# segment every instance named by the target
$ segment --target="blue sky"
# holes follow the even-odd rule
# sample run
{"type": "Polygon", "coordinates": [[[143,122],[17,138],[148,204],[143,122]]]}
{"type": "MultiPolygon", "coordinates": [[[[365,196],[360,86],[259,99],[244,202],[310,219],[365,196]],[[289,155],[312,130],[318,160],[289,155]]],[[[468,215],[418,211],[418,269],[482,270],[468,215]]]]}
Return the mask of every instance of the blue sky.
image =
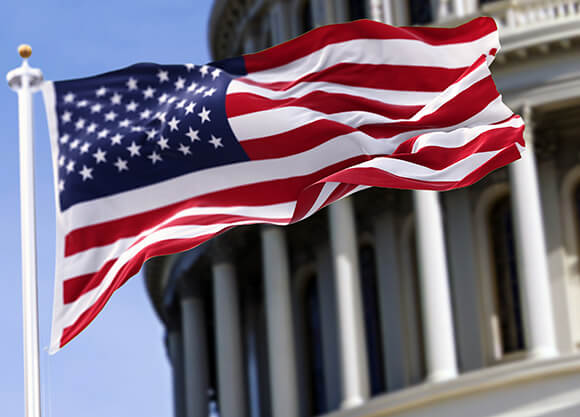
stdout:
{"type": "MultiPolygon", "coordinates": [[[[209,61],[207,42],[207,23],[212,2],[191,0],[90,1],[82,0],[50,1],[30,0],[3,4],[3,21],[0,27],[0,73],[5,74],[21,63],[16,50],[20,43],[32,44],[31,66],[42,69],[45,79],[57,80],[91,75],[143,61],[173,64],[189,62],[202,63],[209,61]]],[[[97,319],[62,351],[51,357],[41,350],[41,372],[44,417],[85,417],[120,416],[159,417],[172,415],[171,376],[162,341],[163,329],[147,298],[143,281],[140,275],[128,282],[115,296],[97,319]]],[[[0,401],[3,416],[24,415],[20,264],[20,226],[19,219],[17,97],[5,84],[0,90],[0,185],[4,195],[0,206],[2,274],[2,290],[0,294],[0,401]]],[[[48,347],[53,285],[55,228],[52,177],[47,127],[41,95],[35,97],[35,127],[38,269],[41,349],[48,347]]]]}

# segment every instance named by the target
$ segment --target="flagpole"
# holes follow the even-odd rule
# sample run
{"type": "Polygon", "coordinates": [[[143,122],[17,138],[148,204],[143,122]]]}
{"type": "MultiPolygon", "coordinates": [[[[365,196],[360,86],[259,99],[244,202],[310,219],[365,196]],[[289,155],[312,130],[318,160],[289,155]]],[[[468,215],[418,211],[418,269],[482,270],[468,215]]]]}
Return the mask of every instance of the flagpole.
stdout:
{"type": "Polygon", "coordinates": [[[24,363],[25,405],[25,417],[41,417],[40,398],[38,322],[36,246],[34,178],[33,119],[32,95],[39,87],[42,81],[42,74],[40,70],[32,68],[28,65],[28,59],[32,53],[29,45],[21,45],[18,52],[23,59],[22,65],[7,74],[7,80],[10,87],[18,93],[19,113],[20,174],[21,222],[22,285],[23,331],[24,363]]]}

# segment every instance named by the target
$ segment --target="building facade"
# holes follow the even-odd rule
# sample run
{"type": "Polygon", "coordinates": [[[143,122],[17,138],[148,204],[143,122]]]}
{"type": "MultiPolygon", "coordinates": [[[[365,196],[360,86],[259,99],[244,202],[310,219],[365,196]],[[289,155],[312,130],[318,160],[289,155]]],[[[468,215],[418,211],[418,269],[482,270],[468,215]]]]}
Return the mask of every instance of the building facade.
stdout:
{"type": "Polygon", "coordinates": [[[166,345],[173,372],[176,416],[268,417],[459,416],[580,416],[580,0],[268,0],[216,0],[210,17],[210,48],[215,60],[266,48],[321,25],[366,17],[396,25],[455,26],[482,14],[497,19],[502,47],[491,70],[505,102],[525,119],[528,151],[521,160],[494,172],[472,187],[446,192],[370,189],[341,200],[308,219],[286,228],[260,225],[237,228],[189,252],[150,260],[146,269],[146,281],[152,301],[167,330],[166,345]]]}

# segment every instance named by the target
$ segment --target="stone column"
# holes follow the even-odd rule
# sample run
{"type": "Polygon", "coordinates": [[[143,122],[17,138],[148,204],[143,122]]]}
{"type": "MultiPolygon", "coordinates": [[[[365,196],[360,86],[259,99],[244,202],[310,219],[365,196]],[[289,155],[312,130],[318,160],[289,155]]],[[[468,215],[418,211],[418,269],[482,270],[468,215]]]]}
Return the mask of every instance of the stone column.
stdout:
{"type": "Polygon", "coordinates": [[[174,408],[174,413],[175,417],[185,417],[185,398],[184,373],[183,350],[183,344],[181,332],[179,328],[170,328],[167,333],[166,340],[167,351],[170,361],[172,369],[174,408]]]}
{"type": "Polygon", "coordinates": [[[457,366],[452,315],[452,309],[446,260],[444,233],[441,208],[438,194],[434,191],[421,190],[413,192],[415,207],[420,290],[422,302],[423,329],[427,372],[427,380],[433,382],[441,381],[457,377],[457,366]]]}
{"type": "Polygon", "coordinates": [[[214,241],[212,257],[213,264],[212,268],[213,276],[216,355],[217,365],[219,408],[221,417],[246,417],[244,372],[239,303],[235,269],[234,265],[231,261],[231,256],[221,237],[214,241]]]}
{"type": "Polygon", "coordinates": [[[281,228],[273,226],[262,226],[262,250],[265,298],[267,325],[269,366],[273,417],[297,417],[299,413],[296,368],[296,358],[293,335],[294,329],[292,314],[288,256],[284,232],[281,228]]]}
{"type": "Polygon", "coordinates": [[[209,384],[206,327],[203,299],[201,295],[198,282],[190,277],[183,279],[180,293],[181,297],[183,352],[184,375],[185,385],[185,399],[186,417],[208,417],[208,392],[209,384]]]}
{"type": "Polygon", "coordinates": [[[357,406],[365,402],[370,396],[367,353],[365,342],[362,302],[355,222],[351,198],[346,198],[332,204],[329,208],[330,235],[336,284],[339,327],[340,360],[342,373],[342,408],[349,408],[357,406]]]}
{"type": "Polygon", "coordinates": [[[513,212],[513,219],[518,257],[520,284],[522,297],[524,321],[526,329],[527,347],[531,356],[537,358],[543,358],[556,356],[557,352],[548,268],[548,264],[536,164],[533,147],[533,130],[531,108],[525,105],[523,113],[527,126],[525,132],[527,150],[523,153],[522,158],[509,166],[513,212]]]}

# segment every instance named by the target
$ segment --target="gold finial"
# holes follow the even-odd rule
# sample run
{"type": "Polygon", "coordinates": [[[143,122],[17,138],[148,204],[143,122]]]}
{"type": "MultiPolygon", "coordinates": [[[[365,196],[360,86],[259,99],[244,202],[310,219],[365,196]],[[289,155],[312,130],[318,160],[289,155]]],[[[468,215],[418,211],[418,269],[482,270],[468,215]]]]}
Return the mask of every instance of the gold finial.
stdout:
{"type": "Polygon", "coordinates": [[[18,49],[19,54],[21,57],[26,59],[30,57],[32,52],[30,45],[26,44],[23,44],[19,46],[18,49]]]}

